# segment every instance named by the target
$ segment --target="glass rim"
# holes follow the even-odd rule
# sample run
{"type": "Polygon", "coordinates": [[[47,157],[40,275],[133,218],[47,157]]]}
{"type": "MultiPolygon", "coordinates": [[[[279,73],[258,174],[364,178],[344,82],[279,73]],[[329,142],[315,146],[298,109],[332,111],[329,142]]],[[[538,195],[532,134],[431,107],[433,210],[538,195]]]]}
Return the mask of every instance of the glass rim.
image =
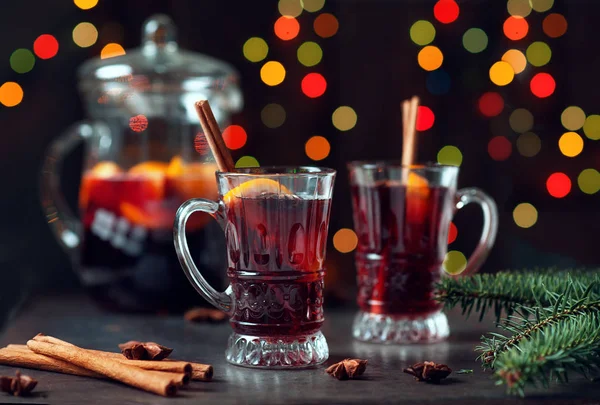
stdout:
{"type": "Polygon", "coordinates": [[[236,172],[228,172],[216,171],[216,175],[220,177],[288,177],[297,176],[301,177],[308,176],[324,176],[322,177],[333,176],[336,174],[336,170],[331,168],[312,166],[287,166],[275,165],[273,166],[267,166],[244,168],[236,169],[236,172]]]}
{"type": "Polygon", "coordinates": [[[416,163],[418,164],[405,165],[399,160],[357,160],[346,163],[349,169],[357,168],[370,170],[386,167],[405,169],[415,169],[438,170],[443,170],[447,169],[452,170],[459,170],[459,166],[450,165],[434,162],[416,163]]]}

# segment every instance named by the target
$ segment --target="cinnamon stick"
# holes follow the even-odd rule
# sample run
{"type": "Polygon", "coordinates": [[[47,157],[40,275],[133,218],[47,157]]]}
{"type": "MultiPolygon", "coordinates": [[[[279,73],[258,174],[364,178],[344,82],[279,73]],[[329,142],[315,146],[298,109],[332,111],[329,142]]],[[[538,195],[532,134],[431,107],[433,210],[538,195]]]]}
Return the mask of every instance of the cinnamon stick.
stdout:
{"type": "Polygon", "coordinates": [[[403,101],[402,106],[403,128],[403,140],[402,163],[403,166],[409,166],[413,164],[416,156],[416,122],[419,102],[419,98],[417,96],[413,96],[410,100],[403,101]]]}
{"type": "Polygon", "coordinates": [[[92,353],[76,346],[69,346],[44,342],[33,340],[29,340],[26,345],[36,353],[44,355],[68,362],[79,367],[92,371],[112,379],[143,390],[164,396],[174,396],[179,386],[183,385],[183,381],[186,376],[182,373],[172,373],[149,370],[144,370],[132,365],[122,363],[114,359],[92,353]]]}
{"type": "Polygon", "coordinates": [[[201,100],[195,103],[196,110],[207,141],[215,158],[219,171],[224,172],[235,172],[235,167],[232,158],[222,136],[220,129],[208,102],[207,100],[201,100]]]}

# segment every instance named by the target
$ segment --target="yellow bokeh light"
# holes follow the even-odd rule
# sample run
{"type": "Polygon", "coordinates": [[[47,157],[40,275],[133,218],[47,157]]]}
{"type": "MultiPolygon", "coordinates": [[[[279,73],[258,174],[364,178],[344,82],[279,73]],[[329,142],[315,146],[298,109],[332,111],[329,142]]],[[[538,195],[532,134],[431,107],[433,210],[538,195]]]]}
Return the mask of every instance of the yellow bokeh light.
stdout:
{"type": "Polygon", "coordinates": [[[532,204],[528,203],[522,203],[517,205],[513,211],[513,218],[517,226],[524,228],[529,228],[533,226],[537,222],[538,216],[538,212],[536,208],[532,204]]]}
{"type": "Polygon", "coordinates": [[[308,157],[313,160],[317,161],[325,159],[329,155],[330,151],[330,144],[327,139],[321,136],[313,136],[306,142],[305,147],[305,152],[308,157]]]}
{"type": "Polygon", "coordinates": [[[105,45],[103,49],[101,51],[101,56],[100,54],[101,59],[105,59],[120,56],[127,54],[126,53],[123,47],[120,45],[116,43],[110,43],[106,45],[105,45]]]}
{"type": "Polygon", "coordinates": [[[447,145],[440,149],[437,155],[437,161],[439,164],[456,166],[460,166],[462,162],[463,158],[461,151],[456,147],[451,145],[447,145]]]}
{"type": "Polygon", "coordinates": [[[510,15],[517,17],[527,17],[531,13],[532,9],[531,5],[529,0],[509,0],[507,4],[507,10],[510,15]]]}
{"type": "Polygon", "coordinates": [[[305,10],[309,12],[316,12],[322,9],[325,3],[325,0],[300,0],[301,4],[304,9],[305,10]]]}
{"type": "Polygon", "coordinates": [[[82,22],[75,27],[72,33],[72,37],[75,44],[82,48],[86,48],[92,46],[97,42],[98,36],[98,32],[96,28],[92,23],[86,22],[82,22]]]}
{"type": "Polygon", "coordinates": [[[585,132],[586,137],[592,140],[596,140],[600,139],[600,115],[591,115],[586,118],[583,128],[584,134],[585,132]]]}
{"type": "Polygon", "coordinates": [[[419,20],[412,25],[410,29],[410,37],[413,42],[418,45],[422,46],[430,44],[434,40],[436,33],[434,26],[429,21],[423,20],[419,20]]]}
{"type": "Polygon", "coordinates": [[[420,67],[427,71],[432,71],[438,69],[442,65],[443,61],[443,55],[440,49],[435,46],[430,45],[423,48],[418,54],[418,63],[420,67]]]}
{"type": "Polygon", "coordinates": [[[14,82],[5,82],[0,88],[0,103],[7,107],[13,107],[21,103],[24,94],[22,88],[18,83],[14,82]]]}
{"type": "Polygon", "coordinates": [[[574,132],[567,132],[562,135],[559,140],[559,148],[562,154],[568,157],[574,157],[580,154],[583,150],[584,144],[582,137],[578,134],[574,132]]]}
{"type": "Polygon", "coordinates": [[[311,67],[317,65],[322,60],[323,52],[320,46],[314,42],[308,41],[299,46],[297,51],[297,55],[299,62],[303,65],[307,67],[311,67]]]}
{"type": "Polygon", "coordinates": [[[600,189],[600,174],[597,170],[592,168],[588,168],[583,170],[578,177],[578,185],[581,191],[587,194],[593,194],[597,193],[600,189]]]}
{"type": "Polygon", "coordinates": [[[527,157],[532,157],[538,154],[541,148],[541,139],[535,133],[527,132],[522,134],[517,138],[516,145],[517,149],[522,156],[527,157]]]}
{"type": "Polygon", "coordinates": [[[261,112],[261,119],[264,125],[269,128],[277,128],[284,124],[286,117],[286,111],[281,105],[274,103],[266,105],[261,112]]]}
{"type": "Polygon", "coordinates": [[[265,59],[268,53],[269,48],[267,43],[262,38],[256,37],[252,37],[245,42],[243,46],[243,53],[246,59],[252,62],[257,62],[261,61],[265,59]]]}
{"type": "Polygon", "coordinates": [[[554,0],[530,0],[532,8],[536,11],[539,12],[544,12],[549,10],[553,6],[554,2],[554,0]]]}
{"type": "Polygon", "coordinates": [[[476,28],[469,28],[463,35],[463,45],[468,52],[473,53],[479,53],[485,50],[488,44],[488,37],[486,33],[482,29],[476,28]]]}
{"type": "Polygon", "coordinates": [[[527,60],[530,64],[534,66],[539,67],[546,65],[550,61],[552,53],[550,47],[545,43],[540,41],[536,41],[529,45],[526,51],[527,60]]]}
{"type": "Polygon", "coordinates": [[[358,239],[356,233],[351,229],[346,228],[342,228],[336,232],[333,238],[333,244],[336,250],[342,253],[348,253],[353,251],[356,247],[358,243],[358,239]]]}
{"type": "Polygon", "coordinates": [[[79,8],[85,10],[86,10],[90,9],[94,7],[98,4],[98,0],[74,0],[74,4],[79,8]]]}
{"type": "Polygon", "coordinates": [[[585,112],[579,107],[575,106],[570,106],[563,111],[561,115],[561,122],[564,127],[568,130],[572,131],[576,131],[583,127],[585,122],[586,118],[585,112]]]}
{"type": "Polygon", "coordinates": [[[531,112],[523,108],[519,108],[514,110],[511,114],[509,118],[509,122],[510,126],[515,132],[520,133],[524,133],[531,130],[534,124],[534,118],[531,112]]]}
{"type": "Polygon", "coordinates": [[[502,61],[498,61],[490,68],[489,73],[490,80],[495,84],[499,86],[503,86],[507,85],[512,82],[514,78],[515,72],[512,67],[508,62],[502,61]]]}
{"type": "Polygon", "coordinates": [[[357,115],[355,111],[351,107],[347,106],[340,106],[333,112],[332,116],[332,120],[334,127],[341,131],[347,131],[355,127],[357,120],[357,115]]]}
{"type": "Polygon", "coordinates": [[[298,17],[302,12],[303,8],[300,0],[279,0],[278,7],[279,12],[282,16],[293,17],[298,17]]]}
{"type": "Polygon", "coordinates": [[[516,74],[523,72],[526,67],[527,60],[524,54],[520,51],[516,49],[510,49],[502,56],[501,60],[506,62],[510,64],[516,74]]]}
{"type": "Polygon", "coordinates": [[[260,167],[260,165],[257,159],[251,156],[242,156],[235,164],[235,168],[245,168],[260,167]]]}
{"type": "Polygon", "coordinates": [[[280,62],[274,61],[269,61],[261,68],[260,72],[261,80],[269,86],[275,86],[281,84],[285,78],[286,74],[286,70],[280,62]]]}
{"type": "Polygon", "coordinates": [[[455,275],[462,273],[465,269],[467,264],[467,260],[464,254],[459,251],[454,250],[447,253],[443,262],[443,267],[446,272],[450,274],[455,275]]]}

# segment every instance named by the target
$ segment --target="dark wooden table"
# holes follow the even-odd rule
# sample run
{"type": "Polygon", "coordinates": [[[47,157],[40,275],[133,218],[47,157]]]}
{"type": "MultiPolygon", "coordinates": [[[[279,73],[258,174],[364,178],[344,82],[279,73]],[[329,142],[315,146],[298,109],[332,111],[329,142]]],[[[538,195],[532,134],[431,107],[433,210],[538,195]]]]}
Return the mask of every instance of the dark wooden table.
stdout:
{"type": "MultiPolygon", "coordinates": [[[[323,330],[328,340],[331,354],[328,364],[349,357],[369,359],[369,366],[362,380],[339,381],[326,374],[323,367],[297,371],[267,371],[242,368],[226,364],[223,353],[230,329],[228,324],[191,324],[178,317],[156,317],[113,314],[100,311],[87,299],[81,296],[38,299],[23,310],[0,337],[0,346],[12,343],[23,343],[39,332],[59,337],[83,347],[115,351],[118,343],[133,339],[155,341],[175,349],[173,357],[215,365],[215,380],[209,383],[195,382],[175,398],[163,398],[113,382],[33,370],[26,373],[39,380],[35,396],[28,398],[14,398],[0,393],[0,403],[39,404],[198,404],[314,404],[426,403],[488,404],[521,403],[525,404],[600,403],[600,385],[575,378],[566,386],[555,386],[549,391],[530,391],[526,400],[505,396],[504,387],[496,387],[488,374],[481,371],[473,349],[482,333],[493,328],[493,322],[489,319],[479,324],[475,319],[464,320],[456,311],[449,314],[453,334],[447,342],[432,345],[388,346],[361,343],[353,340],[350,333],[352,312],[328,310],[323,330]],[[424,359],[448,364],[453,370],[474,369],[474,374],[453,375],[440,385],[420,383],[401,371],[403,367],[424,359]]],[[[0,366],[0,375],[14,374],[14,368],[0,366]]]]}

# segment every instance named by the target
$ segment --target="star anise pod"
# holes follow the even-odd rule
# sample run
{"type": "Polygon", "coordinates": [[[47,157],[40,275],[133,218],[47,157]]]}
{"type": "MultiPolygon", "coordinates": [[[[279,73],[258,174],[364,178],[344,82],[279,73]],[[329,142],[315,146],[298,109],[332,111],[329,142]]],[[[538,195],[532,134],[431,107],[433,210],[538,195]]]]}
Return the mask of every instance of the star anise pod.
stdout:
{"type": "Polygon", "coordinates": [[[224,321],[228,319],[228,317],[226,313],[217,309],[209,308],[203,308],[199,307],[197,308],[193,308],[185,312],[184,316],[185,320],[192,322],[206,322],[215,323],[224,321]]]}
{"type": "Polygon", "coordinates": [[[29,376],[25,375],[21,375],[20,371],[17,369],[15,377],[10,377],[0,376],[0,390],[11,394],[15,396],[23,396],[28,394],[34,389],[38,382],[29,376]]]}
{"type": "Polygon", "coordinates": [[[148,342],[131,341],[118,345],[122,353],[126,358],[133,360],[161,360],[169,356],[173,349],[160,345],[154,342],[148,342]]]}
{"type": "Polygon", "coordinates": [[[428,361],[416,363],[411,366],[404,369],[403,371],[414,376],[416,380],[421,381],[429,382],[438,383],[443,379],[447,377],[452,371],[447,365],[443,364],[439,364],[428,361]]]}
{"type": "Polygon", "coordinates": [[[356,378],[364,373],[366,369],[367,364],[367,360],[355,359],[345,359],[342,361],[334,364],[327,368],[326,372],[339,380],[343,380],[352,379],[356,378]]]}

